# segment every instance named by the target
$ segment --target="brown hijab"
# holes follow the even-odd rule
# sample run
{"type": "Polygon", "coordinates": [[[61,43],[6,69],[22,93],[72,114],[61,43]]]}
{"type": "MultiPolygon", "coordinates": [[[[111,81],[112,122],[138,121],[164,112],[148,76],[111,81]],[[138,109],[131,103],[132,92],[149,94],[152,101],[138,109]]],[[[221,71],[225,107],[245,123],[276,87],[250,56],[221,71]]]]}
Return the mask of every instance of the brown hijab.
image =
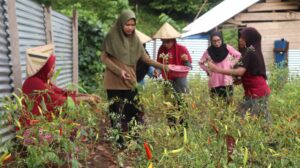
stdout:
{"type": "Polygon", "coordinates": [[[123,28],[127,21],[131,19],[136,19],[134,12],[130,10],[124,10],[119,17],[116,22],[105,37],[102,47],[103,51],[112,56],[116,58],[123,63],[127,65],[133,65],[135,66],[140,57],[145,53],[144,48],[138,37],[135,32],[134,32],[132,36],[126,36],[124,32],[123,33],[123,28]]]}

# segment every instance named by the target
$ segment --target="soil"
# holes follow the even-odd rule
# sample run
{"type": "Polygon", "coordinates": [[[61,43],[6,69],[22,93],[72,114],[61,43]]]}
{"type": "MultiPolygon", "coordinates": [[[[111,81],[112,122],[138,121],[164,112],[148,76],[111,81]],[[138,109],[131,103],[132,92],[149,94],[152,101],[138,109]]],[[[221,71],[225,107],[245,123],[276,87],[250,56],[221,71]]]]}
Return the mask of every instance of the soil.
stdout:
{"type": "MultiPolygon", "coordinates": [[[[86,163],[88,164],[83,166],[81,167],[96,168],[119,168],[116,154],[113,151],[113,149],[111,143],[106,140],[105,140],[104,136],[100,136],[100,141],[98,144],[92,145],[90,147],[90,155],[87,159],[86,163]]],[[[106,133],[106,129],[110,127],[110,123],[108,118],[106,118],[102,120],[100,124],[100,131],[99,135],[105,135],[106,133]]],[[[125,166],[124,164],[124,168],[131,168],[127,162],[125,166]]]]}
{"type": "MultiPolygon", "coordinates": [[[[82,167],[97,168],[117,168],[117,163],[116,158],[113,153],[113,150],[111,144],[104,139],[104,136],[100,136],[100,140],[99,144],[91,145],[90,148],[90,155],[87,159],[87,165],[82,167]]],[[[100,125],[100,131],[99,135],[104,135],[106,134],[106,130],[109,126],[108,118],[105,118],[101,120],[100,125]]]]}

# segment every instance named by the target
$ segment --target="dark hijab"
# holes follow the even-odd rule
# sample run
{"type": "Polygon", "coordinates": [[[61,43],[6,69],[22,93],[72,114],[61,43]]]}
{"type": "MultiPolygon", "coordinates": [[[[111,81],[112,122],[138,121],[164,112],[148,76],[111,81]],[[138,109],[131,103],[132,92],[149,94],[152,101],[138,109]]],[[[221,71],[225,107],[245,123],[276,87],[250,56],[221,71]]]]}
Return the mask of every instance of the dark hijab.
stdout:
{"type": "Polygon", "coordinates": [[[265,79],[267,78],[266,73],[266,69],[262,52],[261,47],[261,35],[255,28],[249,27],[242,29],[240,36],[241,34],[241,38],[245,40],[247,49],[246,50],[244,53],[242,60],[243,63],[248,72],[252,75],[260,75],[264,77],[265,79]]]}
{"type": "Polygon", "coordinates": [[[217,31],[213,31],[211,34],[210,39],[211,40],[211,44],[209,48],[208,47],[208,52],[212,60],[216,63],[222,62],[227,56],[229,52],[227,49],[227,45],[223,42],[223,38],[221,32],[217,31]],[[214,46],[212,41],[214,36],[218,36],[221,40],[222,41],[222,45],[220,47],[216,47],[214,46]]]}

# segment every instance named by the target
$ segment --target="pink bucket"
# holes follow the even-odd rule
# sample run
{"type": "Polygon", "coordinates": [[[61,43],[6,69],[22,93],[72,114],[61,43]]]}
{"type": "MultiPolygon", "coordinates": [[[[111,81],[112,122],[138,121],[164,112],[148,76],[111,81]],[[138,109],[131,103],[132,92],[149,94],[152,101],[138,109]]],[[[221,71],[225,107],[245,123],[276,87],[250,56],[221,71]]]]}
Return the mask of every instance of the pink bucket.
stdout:
{"type": "Polygon", "coordinates": [[[186,77],[188,73],[191,69],[190,67],[181,65],[169,65],[169,70],[168,74],[169,78],[175,78],[186,77]]]}

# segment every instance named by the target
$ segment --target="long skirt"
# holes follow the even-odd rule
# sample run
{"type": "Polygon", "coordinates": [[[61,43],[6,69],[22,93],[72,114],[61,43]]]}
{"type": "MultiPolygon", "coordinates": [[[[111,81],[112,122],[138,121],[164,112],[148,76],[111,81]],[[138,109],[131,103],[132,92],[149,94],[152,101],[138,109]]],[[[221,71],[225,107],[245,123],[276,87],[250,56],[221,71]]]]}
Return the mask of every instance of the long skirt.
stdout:
{"type": "Polygon", "coordinates": [[[270,96],[266,96],[256,99],[251,98],[247,97],[245,97],[243,102],[239,105],[238,112],[242,115],[243,119],[246,115],[248,111],[251,116],[259,116],[263,115],[267,121],[271,121],[271,116],[268,109],[268,97],[270,96]]]}

